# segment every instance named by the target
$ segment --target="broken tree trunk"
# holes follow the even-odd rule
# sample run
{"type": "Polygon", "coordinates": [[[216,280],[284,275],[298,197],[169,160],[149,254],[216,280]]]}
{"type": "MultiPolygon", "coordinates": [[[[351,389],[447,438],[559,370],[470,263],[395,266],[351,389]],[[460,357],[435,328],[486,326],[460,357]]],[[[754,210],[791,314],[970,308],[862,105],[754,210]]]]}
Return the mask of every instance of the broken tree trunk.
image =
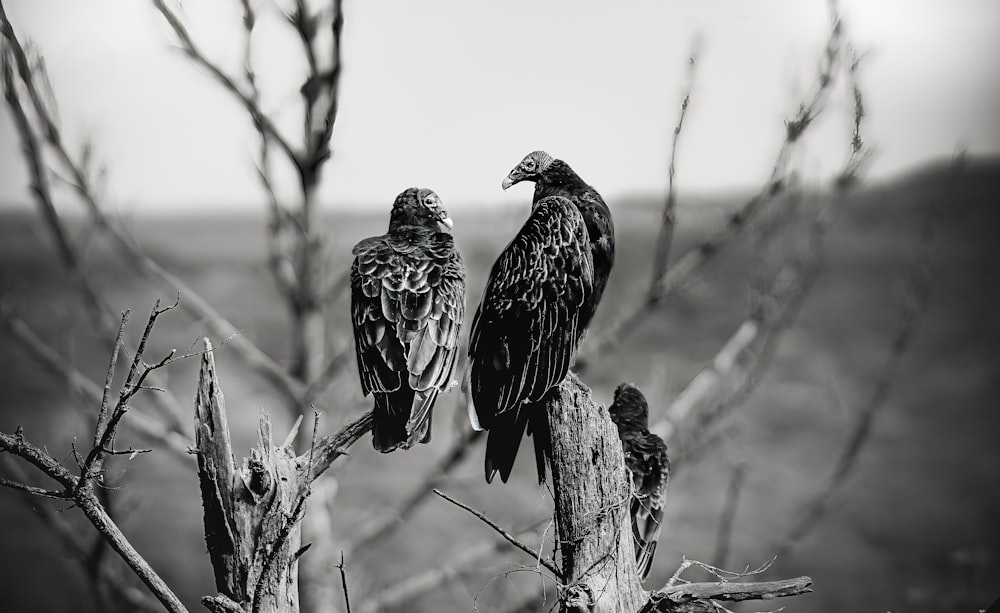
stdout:
{"type": "Polygon", "coordinates": [[[561,595],[561,612],[566,613],[635,613],[648,598],[640,584],[636,569],[630,518],[631,481],[626,470],[620,439],[606,409],[594,403],[590,391],[571,374],[556,390],[546,404],[551,447],[549,460],[552,472],[556,520],[564,588],[561,595]]]}
{"type": "Polygon", "coordinates": [[[687,560],[668,585],[649,593],[641,587],[636,566],[630,512],[632,489],[618,433],[605,407],[595,404],[587,387],[571,373],[547,398],[548,433],[536,432],[534,436],[548,436],[550,443],[548,460],[551,467],[562,584],[560,592],[560,613],[687,613],[719,610],[715,601],[765,600],[811,592],[812,581],[808,576],[773,582],[747,583],[732,581],[758,572],[728,573],[733,580],[710,583],[675,583],[683,569],[693,564],[687,560]]]}
{"type": "Polygon", "coordinates": [[[272,441],[270,419],[261,411],[257,447],[237,466],[233,456],[224,400],[217,376],[210,342],[206,338],[197,391],[195,421],[196,441],[206,540],[220,594],[202,599],[205,606],[214,611],[257,613],[298,612],[297,558],[300,554],[300,525],[313,476],[310,454],[297,457],[293,450],[294,436],[284,445],[276,446],[272,441]]]}

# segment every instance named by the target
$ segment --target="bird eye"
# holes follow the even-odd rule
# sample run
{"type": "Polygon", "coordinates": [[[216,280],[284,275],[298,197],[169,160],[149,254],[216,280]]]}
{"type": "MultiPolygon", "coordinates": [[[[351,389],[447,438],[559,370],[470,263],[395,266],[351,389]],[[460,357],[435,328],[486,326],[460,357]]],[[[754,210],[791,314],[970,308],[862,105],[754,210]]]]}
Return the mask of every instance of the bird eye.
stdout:
{"type": "Polygon", "coordinates": [[[525,160],[522,165],[525,171],[533,171],[535,165],[534,160],[528,159],[530,160],[525,160]]]}
{"type": "Polygon", "coordinates": [[[436,202],[434,198],[429,196],[424,199],[424,204],[428,206],[428,207],[432,207],[435,206],[436,202]]]}

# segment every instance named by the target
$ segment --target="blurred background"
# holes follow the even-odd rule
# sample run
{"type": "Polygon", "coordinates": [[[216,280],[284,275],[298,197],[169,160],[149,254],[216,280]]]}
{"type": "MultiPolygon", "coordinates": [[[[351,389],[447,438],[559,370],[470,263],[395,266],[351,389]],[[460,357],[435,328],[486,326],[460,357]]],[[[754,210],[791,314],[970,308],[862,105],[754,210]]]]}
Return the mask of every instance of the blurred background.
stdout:
{"type": "MultiPolygon", "coordinates": [[[[351,350],[347,294],[336,290],[357,240],[384,232],[392,198],[410,184],[434,188],[454,218],[456,241],[467,263],[469,321],[491,264],[528,214],[530,187],[500,191],[500,181],[525,153],[541,148],[566,161],[603,194],[615,216],[619,257],[588,343],[612,333],[616,342],[590,356],[582,377],[603,405],[620,381],[636,382],[649,399],[656,422],[771,296],[764,290],[787,263],[815,257],[820,266],[764,354],[743,356],[761,369],[710,421],[681,422],[670,444],[677,468],[668,493],[667,520],[648,587],[663,585],[685,557],[724,562],[728,569],[759,566],[778,554],[768,578],[811,575],[815,593],[782,603],[792,610],[971,611],[1000,597],[1000,454],[997,450],[1000,322],[1000,248],[994,238],[1000,211],[1000,4],[986,0],[845,2],[838,7],[845,29],[837,53],[863,55],[854,81],[864,96],[863,151],[852,150],[856,101],[843,59],[803,139],[784,145],[800,102],[814,97],[832,21],[825,2],[579,3],[575,2],[479,4],[439,0],[344,4],[333,150],[309,193],[311,246],[280,253],[301,279],[314,274],[331,286],[315,313],[327,324],[320,341],[328,357],[351,350]],[[733,235],[629,328],[618,332],[615,324],[647,299],[667,185],[674,129],[685,94],[691,94],[675,156],[676,226],[671,262],[733,227],[733,235]],[[831,221],[818,254],[802,244],[817,216],[831,221]],[[732,221],[760,190],[779,192],[743,224],[732,221]],[[830,193],[846,163],[863,180],[847,192],[830,193]],[[822,510],[801,534],[792,534],[818,500],[822,510]]],[[[271,199],[259,180],[260,137],[243,106],[183,51],[183,43],[152,2],[8,0],[2,5],[32,63],[49,112],[58,119],[63,147],[92,170],[91,190],[120,237],[189,287],[283,368],[303,369],[287,288],[274,280],[286,224],[275,230],[274,207],[300,215],[303,176],[270,141],[271,199]]],[[[108,347],[38,208],[15,114],[4,104],[0,116],[0,294],[5,322],[22,321],[69,365],[100,384],[107,368],[108,347]]],[[[193,462],[125,429],[118,443],[157,450],[111,464],[115,515],[129,539],[190,607],[216,591],[202,533],[200,500],[193,462]]],[[[261,111],[299,148],[305,118],[303,86],[312,77],[297,30],[285,20],[296,3],[249,2],[256,19],[248,57],[242,2],[165,2],[202,54],[249,92],[243,65],[250,57],[261,111]]],[[[93,531],[74,508],[0,492],[0,540],[5,611],[107,611],[91,592],[92,579],[45,517],[62,518],[88,539],[93,531]]],[[[431,444],[383,457],[364,438],[333,468],[336,486],[327,492],[335,542],[350,542],[367,520],[396,508],[465,434],[465,406],[454,392],[439,399],[431,444]]],[[[364,609],[409,578],[453,562],[496,535],[469,515],[431,495],[384,536],[352,551],[348,561],[353,603],[364,609]]],[[[0,431],[23,427],[28,438],[71,466],[71,443],[87,444],[94,408],[54,369],[40,364],[6,326],[0,333],[0,431]]],[[[80,202],[70,173],[50,144],[45,153],[53,204],[93,286],[110,310],[134,312],[127,338],[134,347],[152,301],[176,296],[140,270],[80,202]]],[[[553,603],[532,601],[541,584],[525,555],[503,549],[457,568],[436,586],[385,608],[398,611],[507,611],[520,602],[542,612],[553,603]]],[[[521,457],[508,485],[483,483],[481,441],[445,477],[440,487],[515,531],[551,514],[551,493],[535,484],[531,457],[521,457]]],[[[227,346],[215,352],[239,457],[254,443],[259,410],[270,412],[279,440],[294,421],[285,397],[227,346]]],[[[205,317],[178,309],[163,316],[151,337],[149,357],[192,349],[203,335],[222,341],[205,317]]],[[[352,358],[315,401],[326,433],[354,418],[364,407],[352,358]]],[[[162,371],[163,384],[187,406],[193,404],[197,358],[162,371]]],[[[324,25],[332,17],[319,2],[303,4],[324,25]]],[[[330,54],[329,40],[315,40],[321,60],[330,54]]],[[[190,413],[174,425],[190,438],[190,413]]]]}

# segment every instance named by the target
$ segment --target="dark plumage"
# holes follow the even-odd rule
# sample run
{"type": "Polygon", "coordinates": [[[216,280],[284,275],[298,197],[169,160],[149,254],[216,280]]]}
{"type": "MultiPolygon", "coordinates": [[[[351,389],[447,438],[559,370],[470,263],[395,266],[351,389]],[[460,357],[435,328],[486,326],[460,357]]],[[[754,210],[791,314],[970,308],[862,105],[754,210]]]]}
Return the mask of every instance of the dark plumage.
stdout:
{"type": "MultiPolygon", "coordinates": [[[[535,202],[526,223],[494,263],[473,323],[469,352],[468,389],[470,418],[475,428],[489,430],[485,463],[486,480],[490,483],[498,471],[504,483],[508,480],[521,439],[530,422],[540,416],[543,421],[533,425],[528,433],[544,428],[544,406],[539,403],[549,390],[558,385],[566,375],[584,331],[582,314],[593,296],[593,265],[587,229],[580,211],[566,197],[554,196],[535,202]]],[[[536,451],[541,452],[543,442],[535,436],[536,451]]],[[[541,463],[538,476],[543,479],[544,467],[541,463]]]]}
{"type": "Polygon", "coordinates": [[[533,202],[537,202],[548,196],[559,195],[570,199],[582,214],[589,236],[594,267],[594,290],[590,300],[581,314],[581,326],[587,328],[600,302],[614,262],[615,250],[614,225],[610,210],[598,192],[580,178],[568,164],[542,151],[534,151],[526,156],[508,175],[502,184],[503,190],[522,181],[531,181],[535,183],[533,202]]]}
{"type": "Polygon", "coordinates": [[[634,489],[631,511],[636,550],[637,568],[643,581],[648,576],[661,530],[665,494],[669,476],[669,463],[666,445],[662,439],[648,430],[648,404],[642,392],[632,384],[623,383],[615,390],[614,399],[609,411],[612,420],[618,428],[627,467],[631,473],[634,489]]]}
{"type": "Polygon", "coordinates": [[[437,396],[451,387],[465,305],[465,269],[451,234],[443,230],[452,225],[437,195],[429,189],[409,188],[396,197],[391,213],[388,232],[381,236],[364,239],[355,246],[351,277],[352,298],[351,307],[359,373],[363,392],[374,396],[373,446],[379,451],[385,453],[429,441],[432,409],[437,396]]]}

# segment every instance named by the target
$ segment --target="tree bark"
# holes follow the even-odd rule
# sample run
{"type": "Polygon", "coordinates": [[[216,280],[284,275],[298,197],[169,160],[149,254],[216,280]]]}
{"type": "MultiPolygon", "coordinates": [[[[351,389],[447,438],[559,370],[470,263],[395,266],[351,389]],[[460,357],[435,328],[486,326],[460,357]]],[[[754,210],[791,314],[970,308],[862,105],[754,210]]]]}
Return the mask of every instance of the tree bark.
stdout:
{"type": "Polygon", "coordinates": [[[605,408],[594,403],[590,392],[572,373],[552,394],[546,403],[550,444],[549,457],[552,474],[558,541],[565,587],[560,598],[562,613],[635,613],[649,597],[642,588],[636,570],[631,528],[630,509],[631,487],[618,434],[605,408]]]}

